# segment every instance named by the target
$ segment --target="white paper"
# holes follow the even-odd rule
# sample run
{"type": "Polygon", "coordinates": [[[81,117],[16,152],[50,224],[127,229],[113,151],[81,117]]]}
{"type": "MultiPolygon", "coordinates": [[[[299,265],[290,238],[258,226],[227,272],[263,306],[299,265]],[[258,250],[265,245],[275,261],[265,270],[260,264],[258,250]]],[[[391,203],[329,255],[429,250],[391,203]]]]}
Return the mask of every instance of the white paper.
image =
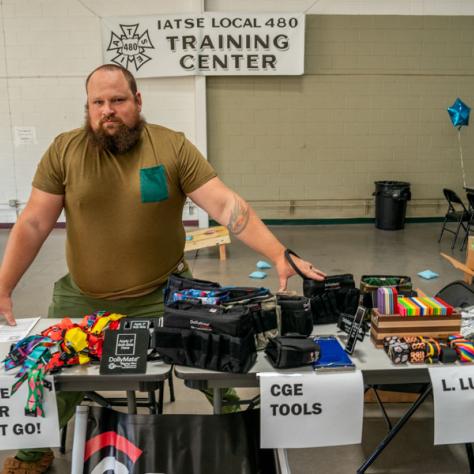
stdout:
{"type": "Polygon", "coordinates": [[[15,342],[27,336],[39,320],[41,318],[37,317],[38,318],[30,318],[16,319],[16,326],[10,326],[3,317],[0,321],[0,343],[4,342],[11,343],[15,342]]]}
{"type": "Polygon", "coordinates": [[[429,368],[429,372],[433,389],[434,407],[434,444],[453,444],[474,442],[474,432],[472,428],[474,424],[474,365],[463,366],[457,365],[446,367],[437,367],[429,368]]]}
{"type": "Polygon", "coordinates": [[[261,400],[261,448],[301,448],[343,445],[360,443],[362,435],[364,392],[362,373],[357,370],[351,371],[324,373],[294,374],[288,375],[259,373],[261,400]]]}
{"type": "Polygon", "coordinates": [[[36,133],[36,127],[14,127],[14,142],[15,146],[18,146],[32,144],[37,144],[36,133]]]}
{"type": "Polygon", "coordinates": [[[55,392],[53,378],[49,377],[45,378],[51,383],[51,390],[44,388],[43,407],[45,413],[45,417],[38,417],[26,416],[24,410],[28,394],[28,386],[26,381],[14,395],[10,395],[11,387],[15,380],[13,376],[5,375],[7,376],[0,376],[0,450],[52,447],[59,446],[60,442],[58,416],[55,392]]]}

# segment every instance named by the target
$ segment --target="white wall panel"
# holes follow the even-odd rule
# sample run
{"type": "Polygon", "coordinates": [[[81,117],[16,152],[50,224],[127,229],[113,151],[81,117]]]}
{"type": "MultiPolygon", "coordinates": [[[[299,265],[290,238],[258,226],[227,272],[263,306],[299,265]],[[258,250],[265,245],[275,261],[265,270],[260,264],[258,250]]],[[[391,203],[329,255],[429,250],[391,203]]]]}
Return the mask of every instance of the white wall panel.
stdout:
{"type": "MultiPolygon", "coordinates": [[[[18,199],[23,205],[30,194],[31,180],[39,160],[48,146],[57,134],[81,126],[84,119],[85,90],[84,81],[90,71],[102,63],[100,17],[163,14],[196,11],[196,0],[165,1],[141,0],[132,2],[123,0],[5,0],[0,5],[0,222],[14,222],[17,213],[5,204],[12,199],[18,199]],[[33,144],[13,146],[11,127],[35,127],[37,141],[33,144]]],[[[144,97],[144,114],[148,121],[161,124],[184,132],[192,141],[196,140],[195,112],[195,86],[193,78],[144,79],[138,83],[144,97]]]]}
{"type": "Polygon", "coordinates": [[[13,222],[16,218],[16,210],[8,205],[9,199],[16,198],[16,183],[14,169],[13,150],[13,146],[11,138],[9,101],[8,100],[8,83],[6,79],[0,79],[0,222],[13,222]]]}
{"type": "Polygon", "coordinates": [[[474,2],[470,0],[293,0],[289,2],[283,2],[279,0],[206,0],[206,11],[234,11],[249,12],[253,11],[270,12],[305,12],[309,14],[325,14],[329,15],[340,14],[346,15],[350,14],[361,15],[474,15],[474,2]]]}
{"type": "MultiPolygon", "coordinates": [[[[83,82],[90,70],[102,63],[101,50],[100,17],[183,13],[197,11],[202,8],[211,11],[303,11],[312,14],[355,14],[438,15],[474,15],[474,0],[326,0],[294,0],[287,2],[276,0],[180,0],[174,1],[134,0],[3,0],[0,6],[0,222],[14,221],[14,213],[4,207],[9,199],[25,201],[29,193],[31,178],[41,154],[57,133],[82,125],[83,119],[83,107],[85,100],[83,82]],[[14,147],[11,126],[31,126],[36,128],[37,144],[14,147]]],[[[193,141],[204,144],[199,108],[202,101],[196,99],[201,90],[193,78],[144,79],[139,83],[144,95],[144,114],[147,119],[184,132],[193,141]]]]}

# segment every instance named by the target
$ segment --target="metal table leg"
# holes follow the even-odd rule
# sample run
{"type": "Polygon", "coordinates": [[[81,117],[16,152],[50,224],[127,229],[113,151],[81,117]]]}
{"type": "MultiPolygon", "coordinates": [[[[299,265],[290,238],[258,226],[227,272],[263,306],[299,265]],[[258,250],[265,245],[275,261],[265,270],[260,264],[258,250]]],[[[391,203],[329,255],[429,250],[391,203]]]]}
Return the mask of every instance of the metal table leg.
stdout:
{"type": "Polygon", "coordinates": [[[389,418],[384,405],[380,398],[380,397],[377,390],[374,385],[372,388],[377,400],[377,402],[382,411],[382,413],[384,417],[388,427],[389,432],[393,427],[390,418],[389,418]]]}
{"type": "Polygon", "coordinates": [[[223,389],[219,388],[213,388],[213,413],[216,414],[221,414],[222,410],[223,389]]]}
{"type": "Polygon", "coordinates": [[[156,400],[155,393],[153,390],[149,390],[151,391],[148,391],[148,401],[150,414],[157,414],[157,412],[158,406],[156,400]]]}
{"type": "Polygon", "coordinates": [[[86,440],[87,422],[89,407],[84,405],[79,405],[76,407],[75,422],[72,453],[71,460],[71,474],[82,474],[84,469],[84,457],[86,440]]]}
{"type": "Polygon", "coordinates": [[[276,465],[278,474],[291,474],[291,470],[289,464],[287,454],[287,450],[285,449],[275,449],[274,452],[276,461],[276,465]]]}
{"type": "Polygon", "coordinates": [[[469,466],[469,470],[470,474],[474,474],[474,455],[473,450],[472,443],[466,443],[465,445],[466,451],[468,458],[469,466]]]}
{"type": "Polygon", "coordinates": [[[87,398],[102,407],[108,408],[112,408],[112,406],[109,400],[95,392],[91,392],[87,391],[85,394],[87,398]]]}
{"type": "Polygon", "coordinates": [[[430,383],[427,387],[424,392],[422,392],[416,401],[412,405],[408,411],[402,416],[379,444],[366,461],[362,465],[357,471],[357,474],[364,473],[369,466],[373,463],[385,448],[390,442],[398,433],[404,425],[421,405],[427,397],[432,391],[432,387],[430,383]]]}
{"type": "Polygon", "coordinates": [[[136,414],[137,412],[136,399],[135,391],[127,391],[127,399],[128,413],[131,414],[136,414]]]}
{"type": "Polygon", "coordinates": [[[164,402],[164,381],[160,381],[158,391],[159,391],[158,406],[158,414],[163,414],[164,402]]]}

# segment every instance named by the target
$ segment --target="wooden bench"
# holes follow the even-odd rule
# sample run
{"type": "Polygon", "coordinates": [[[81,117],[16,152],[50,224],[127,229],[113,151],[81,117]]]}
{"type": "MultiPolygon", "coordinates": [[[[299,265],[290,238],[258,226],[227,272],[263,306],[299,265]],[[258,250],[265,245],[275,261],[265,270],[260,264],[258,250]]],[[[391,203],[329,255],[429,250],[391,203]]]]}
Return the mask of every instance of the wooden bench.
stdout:
{"type": "Polygon", "coordinates": [[[220,260],[226,260],[226,250],[225,246],[231,242],[229,232],[227,228],[223,226],[218,226],[209,228],[186,232],[185,252],[215,246],[219,246],[219,256],[220,260]]]}

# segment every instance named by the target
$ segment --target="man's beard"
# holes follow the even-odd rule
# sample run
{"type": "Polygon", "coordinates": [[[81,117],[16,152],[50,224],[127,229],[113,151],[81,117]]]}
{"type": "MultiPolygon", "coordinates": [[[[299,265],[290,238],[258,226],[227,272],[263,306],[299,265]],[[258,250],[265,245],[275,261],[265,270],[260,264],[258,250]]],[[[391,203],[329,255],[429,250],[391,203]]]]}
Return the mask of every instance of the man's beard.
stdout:
{"type": "Polygon", "coordinates": [[[86,118],[84,127],[88,135],[92,142],[99,150],[108,151],[114,154],[122,154],[127,152],[134,147],[141,137],[141,133],[146,122],[141,116],[137,114],[137,121],[133,127],[129,127],[116,118],[108,119],[117,122],[118,126],[114,134],[110,134],[105,131],[103,127],[104,120],[101,120],[98,130],[93,130],[90,121],[88,113],[86,111],[86,118]]]}

